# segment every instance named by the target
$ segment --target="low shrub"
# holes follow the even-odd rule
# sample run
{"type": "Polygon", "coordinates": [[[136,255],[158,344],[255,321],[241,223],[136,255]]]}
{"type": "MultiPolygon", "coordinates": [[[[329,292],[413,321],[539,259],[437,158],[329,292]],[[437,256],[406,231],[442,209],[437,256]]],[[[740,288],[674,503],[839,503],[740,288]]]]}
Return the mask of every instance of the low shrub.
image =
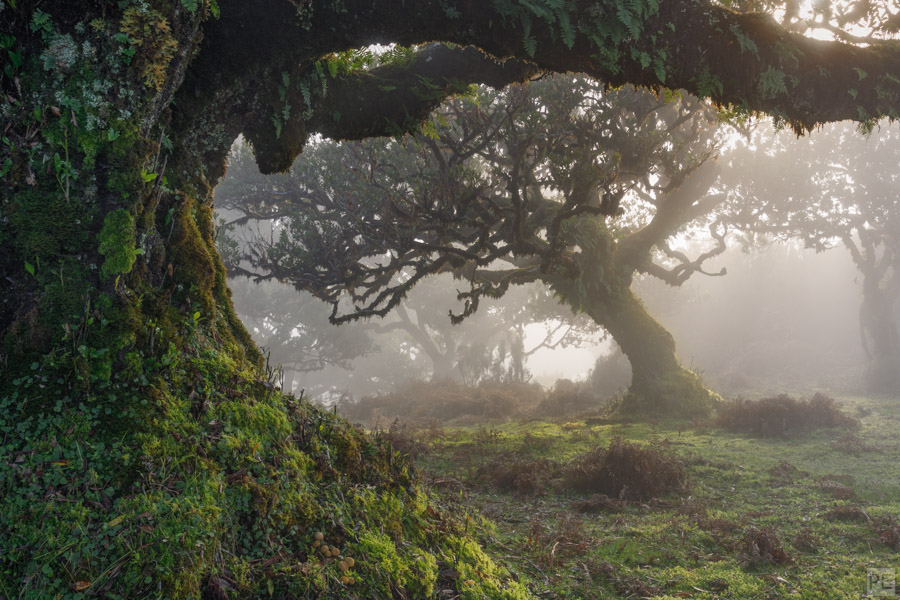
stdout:
{"type": "Polygon", "coordinates": [[[543,459],[525,458],[515,452],[501,454],[494,457],[490,464],[483,466],[476,472],[475,481],[492,485],[501,490],[530,495],[541,495],[549,488],[559,491],[566,490],[594,494],[592,498],[572,507],[579,512],[590,512],[624,505],[624,501],[646,501],[668,493],[682,493],[688,490],[685,470],[680,460],[656,446],[646,447],[615,437],[607,447],[598,446],[566,463],[543,459]]]}
{"type": "Polygon", "coordinates": [[[559,418],[565,416],[596,412],[602,408],[600,397],[587,382],[574,382],[568,379],[559,379],[547,393],[545,398],[532,410],[532,416],[539,418],[559,418]]]}
{"type": "Polygon", "coordinates": [[[543,495],[552,480],[559,478],[562,468],[560,463],[544,459],[525,459],[514,453],[508,453],[495,457],[491,464],[481,467],[476,473],[475,477],[477,481],[488,483],[501,490],[531,496],[543,495]]]}
{"type": "Polygon", "coordinates": [[[617,499],[643,501],[669,493],[682,493],[688,490],[686,475],[682,462],[678,458],[656,446],[646,447],[615,437],[607,448],[598,446],[573,460],[565,470],[564,477],[566,486],[578,491],[603,494],[617,499]]]}
{"type": "Polygon", "coordinates": [[[792,559],[784,549],[782,544],[772,528],[767,527],[759,529],[751,527],[741,541],[742,553],[742,563],[752,565],[769,564],[780,565],[792,563],[792,559]]]}
{"type": "Polygon", "coordinates": [[[408,422],[425,422],[437,420],[443,423],[463,424],[488,420],[506,420],[526,417],[545,397],[545,392],[538,384],[485,382],[473,387],[450,381],[417,381],[405,385],[390,393],[368,396],[358,399],[348,398],[338,404],[337,409],[341,415],[353,421],[373,426],[380,421],[390,422],[399,417],[408,422]]]}
{"type": "Polygon", "coordinates": [[[865,510],[855,505],[843,505],[833,508],[824,515],[826,519],[832,521],[855,522],[871,522],[871,518],[865,510]]]}
{"type": "Polygon", "coordinates": [[[856,456],[860,456],[864,452],[874,452],[876,448],[866,444],[852,431],[848,431],[836,440],[832,441],[830,445],[833,449],[856,456]]]}
{"type": "Polygon", "coordinates": [[[720,408],[715,421],[716,425],[728,431],[738,432],[766,438],[775,437],[791,437],[812,429],[830,427],[858,427],[859,421],[841,412],[838,401],[818,393],[807,400],[798,400],[785,394],[756,401],[752,401],[739,398],[726,403],[720,408]]]}
{"type": "Polygon", "coordinates": [[[900,526],[894,516],[889,516],[885,525],[879,535],[879,540],[896,551],[900,551],[900,526]]]}

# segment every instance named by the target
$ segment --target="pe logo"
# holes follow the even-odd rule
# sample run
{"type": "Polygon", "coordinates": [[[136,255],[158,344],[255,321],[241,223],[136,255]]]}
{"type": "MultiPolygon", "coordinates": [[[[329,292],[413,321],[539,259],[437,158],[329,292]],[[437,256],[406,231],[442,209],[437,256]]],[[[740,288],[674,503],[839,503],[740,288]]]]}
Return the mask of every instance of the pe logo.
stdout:
{"type": "Polygon", "coordinates": [[[867,568],[867,597],[896,597],[896,577],[895,570],[891,568],[867,568]]]}

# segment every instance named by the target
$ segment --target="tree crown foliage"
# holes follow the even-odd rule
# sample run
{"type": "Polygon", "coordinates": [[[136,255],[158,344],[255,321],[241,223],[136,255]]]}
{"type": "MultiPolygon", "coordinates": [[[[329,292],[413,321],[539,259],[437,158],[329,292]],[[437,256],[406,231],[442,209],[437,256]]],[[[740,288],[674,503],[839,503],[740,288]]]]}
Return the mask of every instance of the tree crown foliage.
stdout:
{"type": "MultiPolygon", "coordinates": [[[[596,245],[633,240],[630,268],[675,277],[645,257],[655,244],[667,249],[665,240],[687,222],[703,215],[723,197],[708,191],[716,170],[708,163],[716,151],[714,112],[694,99],[675,95],[660,98],[630,89],[611,91],[586,78],[555,77],[499,92],[480,89],[473,95],[448,101],[418,134],[401,139],[352,143],[316,142],[297,160],[290,174],[264,181],[254,177],[228,179],[218,194],[224,206],[243,205],[242,219],[283,219],[274,237],[257,236],[245,246],[251,269],[243,274],[286,281],[333,304],[335,322],[388,313],[425,275],[451,271],[471,286],[458,295],[466,304],[458,317],[473,313],[481,296],[501,296],[512,283],[577,277],[581,255],[594,255],[596,245]],[[619,203],[628,196],[627,212],[619,203]],[[596,227],[608,232],[598,239],[596,227]]],[[[676,261],[679,277],[697,270],[701,266],[685,257],[676,261]]]]}

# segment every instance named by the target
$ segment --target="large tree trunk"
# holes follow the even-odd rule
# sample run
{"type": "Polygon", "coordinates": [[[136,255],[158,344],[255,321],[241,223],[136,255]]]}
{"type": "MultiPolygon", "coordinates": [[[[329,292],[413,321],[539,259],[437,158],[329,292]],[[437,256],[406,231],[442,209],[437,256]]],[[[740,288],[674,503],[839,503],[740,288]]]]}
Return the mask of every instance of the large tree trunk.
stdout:
{"type": "Polygon", "coordinates": [[[643,304],[630,289],[624,289],[593,306],[588,305],[585,310],[610,333],[627,357],[632,366],[632,382],[619,410],[624,415],[656,415],[662,417],[690,417],[708,414],[717,397],[702,384],[696,374],[684,368],[677,358],[674,338],[664,327],[649,314],[643,304]]]}
{"type": "MultiPolygon", "coordinates": [[[[222,263],[213,245],[212,188],[240,125],[234,120],[249,82],[266,71],[260,64],[239,64],[241,49],[231,49],[228,71],[191,72],[181,85],[203,37],[242,18],[238,5],[222,2],[223,20],[203,32],[211,2],[136,3],[44,2],[2,3],[3,53],[24,57],[13,79],[0,73],[2,121],[0,239],[0,597],[229,598],[334,597],[347,592],[334,565],[323,567],[312,553],[313,533],[321,529],[327,543],[356,558],[354,595],[370,598],[431,596],[437,575],[436,557],[451,557],[451,569],[497,572],[471,552],[461,530],[441,519],[417,489],[410,465],[379,441],[339,418],[277,392],[253,342],[234,313],[222,263]],[[398,554],[391,563],[367,564],[369,552],[398,554]]],[[[248,43],[266,31],[266,23],[247,18],[248,43]]],[[[492,577],[491,586],[518,588],[492,577]]]]}
{"type": "Polygon", "coordinates": [[[867,362],[865,381],[868,391],[876,393],[896,393],[900,386],[900,338],[894,316],[893,307],[897,296],[889,289],[882,289],[877,281],[870,281],[874,277],[866,277],[863,286],[863,298],[860,308],[860,329],[861,339],[867,362]]]}
{"type": "Polygon", "coordinates": [[[450,354],[428,355],[432,363],[432,380],[437,381],[460,381],[462,378],[457,363],[455,354],[451,353],[450,354]]]}
{"type": "Polygon", "coordinates": [[[588,314],[599,325],[608,331],[630,362],[632,369],[632,383],[617,410],[622,417],[693,417],[709,414],[718,397],[701,383],[698,376],[681,365],[676,355],[674,337],[649,314],[643,304],[630,289],[633,271],[630,267],[622,267],[617,264],[615,251],[605,247],[605,243],[597,243],[592,256],[582,259],[582,272],[579,280],[553,281],[553,286],[563,301],[588,314]]]}

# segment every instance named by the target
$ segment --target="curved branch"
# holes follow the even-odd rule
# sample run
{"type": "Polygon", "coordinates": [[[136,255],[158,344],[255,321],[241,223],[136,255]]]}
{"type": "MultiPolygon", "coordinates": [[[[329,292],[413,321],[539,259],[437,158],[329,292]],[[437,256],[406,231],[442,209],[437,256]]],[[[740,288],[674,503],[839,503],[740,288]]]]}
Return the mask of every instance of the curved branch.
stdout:
{"type": "Polygon", "coordinates": [[[675,267],[668,269],[651,261],[641,267],[640,271],[660,279],[669,285],[675,287],[680,286],[695,273],[699,273],[708,276],[714,277],[727,275],[727,270],[723,267],[719,272],[711,272],[704,270],[702,266],[704,262],[723,253],[726,248],[725,237],[727,229],[719,233],[718,228],[718,222],[710,224],[710,234],[716,242],[716,246],[710,250],[703,253],[694,260],[690,260],[683,252],[673,250],[665,243],[658,245],[667,257],[680,261],[675,267]]]}
{"type": "Polygon", "coordinates": [[[335,77],[324,74],[320,75],[321,81],[311,80],[320,86],[315,90],[309,83],[281,90],[282,104],[291,107],[289,118],[283,123],[265,114],[253,115],[243,131],[253,145],[260,170],[269,173],[286,170],[303,148],[309,135],[314,132],[336,140],[357,140],[372,137],[401,135],[418,127],[447,96],[464,92],[470,84],[478,83],[501,89],[510,83],[528,81],[542,73],[535,65],[516,59],[498,60],[473,47],[466,48],[432,44],[416,52],[407,64],[391,64],[366,71],[359,71],[335,77]]]}

